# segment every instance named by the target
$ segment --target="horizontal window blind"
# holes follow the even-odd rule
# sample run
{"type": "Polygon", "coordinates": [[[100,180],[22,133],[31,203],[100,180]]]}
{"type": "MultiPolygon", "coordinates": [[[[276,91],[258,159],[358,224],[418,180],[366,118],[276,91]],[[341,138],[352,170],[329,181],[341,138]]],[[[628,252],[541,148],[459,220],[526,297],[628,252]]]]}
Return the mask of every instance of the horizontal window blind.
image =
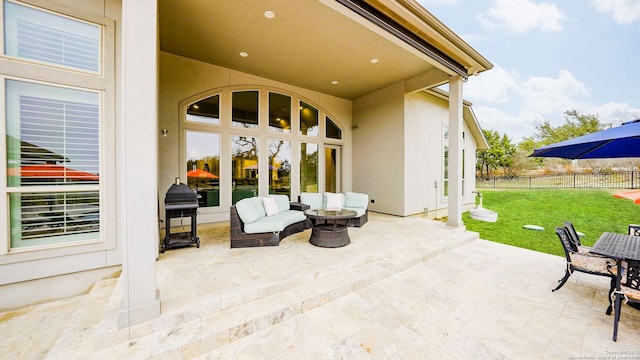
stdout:
{"type": "Polygon", "coordinates": [[[97,183],[99,178],[99,108],[97,104],[88,104],[69,101],[54,100],[22,95],[20,99],[20,119],[21,147],[20,151],[21,165],[21,185],[39,185],[83,182],[84,183],[97,183]],[[57,154],[60,164],[53,164],[51,160],[42,163],[42,154],[57,154]]]}
{"type": "Polygon", "coordinates": [[[5,53],[12,56],[44,62],[96,73],[100,71],[100,49],[101,43],[100,26],[83,22],[9,2],[5,2],[5,34],[6,40],[5,53]]]}
{"type": "Polygon", "coordinates": [[[10,193],[10,198],[12,213],[11,223],[12,241],[12,247],[29,246],[34,244],[35,240],[46,240],[49,244],[52,237],[58,237],[62,236],[79,238],[99,231],[99,220],[100,216],[99,205],[99,193],[95,190],[85,192],[60,192],[38,193],[10,193]]]}

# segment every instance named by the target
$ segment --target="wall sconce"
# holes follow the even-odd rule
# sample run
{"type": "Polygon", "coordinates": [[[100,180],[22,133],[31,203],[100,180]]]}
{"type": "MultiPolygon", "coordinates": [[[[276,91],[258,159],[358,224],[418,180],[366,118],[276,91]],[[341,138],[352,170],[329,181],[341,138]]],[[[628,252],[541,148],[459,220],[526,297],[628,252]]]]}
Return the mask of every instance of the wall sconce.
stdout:
{"type": "Polygon", "coordinates": [[[358,130],[358,126],[354,126],[350,129],[352,129],[352,131],[354,131],[358,130]]]}
{"type": "Polygon", "coordinates": [[[162,135],[163,137],[167,137],[167,135],[169,131],[167,129],[163,128],[162,131],[162,135]]]}

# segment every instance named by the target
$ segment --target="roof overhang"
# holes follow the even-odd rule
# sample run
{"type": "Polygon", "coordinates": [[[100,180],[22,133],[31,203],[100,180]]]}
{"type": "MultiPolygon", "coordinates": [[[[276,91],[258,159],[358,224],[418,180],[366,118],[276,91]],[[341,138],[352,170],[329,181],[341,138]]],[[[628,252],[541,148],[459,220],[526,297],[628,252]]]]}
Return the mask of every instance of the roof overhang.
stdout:
{"type": "Polygon", "coordinates": [[[417,3],[413,0],[266,0],[258,2],[250,0],[220,0],[212,1],[190,0],[159,0],[160,49],[166,52],[250,74],[348,99],[355,99],[403,80],[408,84],[407,91],[417,91],[446,83],[451,76],[458,75],[464,77],[490,69],[492,65],[417,3]],[[265,16],[267,10],[276,15],[271,18],[265,16]],[[241,51],[249,55],[244,58],[241,51]]]}

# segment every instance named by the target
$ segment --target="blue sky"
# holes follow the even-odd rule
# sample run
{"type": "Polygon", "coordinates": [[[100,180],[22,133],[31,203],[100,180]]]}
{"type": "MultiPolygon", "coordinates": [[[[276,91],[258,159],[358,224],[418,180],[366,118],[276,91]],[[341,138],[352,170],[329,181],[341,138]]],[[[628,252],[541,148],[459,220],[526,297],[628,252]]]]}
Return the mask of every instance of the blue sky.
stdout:
{"type": "Polygon", "coordinates": [[[514,144],[535,133],[535,127],[547,119],[554,127],[565,123],[564,111],[574,109],[581,113],[597,114],[601,122],[616,126],[622,122],[640,117],[640,0],[589,0],[555,1],[527,0],[417,0],[421,5],[434,15],[493,64],[494,68],[469,79],[463,87],[465,99],[472,102],[474,111],[482,127],[507,134],[514,144]]]}

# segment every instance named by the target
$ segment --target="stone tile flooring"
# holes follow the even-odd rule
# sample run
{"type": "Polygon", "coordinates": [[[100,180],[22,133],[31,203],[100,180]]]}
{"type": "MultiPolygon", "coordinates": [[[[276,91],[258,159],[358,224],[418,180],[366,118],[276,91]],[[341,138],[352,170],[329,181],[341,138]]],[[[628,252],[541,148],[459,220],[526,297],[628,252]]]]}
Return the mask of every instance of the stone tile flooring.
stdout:
{"type": "MultiPolygon", "coordinates": [[[[617,343],[612,342],[612,316],[606,316],[608,279],[575,272],[564,287],[555,293],[550,292],[564,272],[564,258],[479,240],[477,234],[447,227],[436,221],[371,214],[365,227],[349,229],[352,243],[344,248],[330,249],[317,248],[308,243],[309,231],[287,237],[278,247],[229,249],[228,223],[199,226],[202,246],[172,250],[160,255],[157,265],[157,284],[161,300],[161,317],[129,328],[116,329],[116,316],[122,292],[120,279],[101,280],[89,294],[0,314],[0,359],[441,359],[523,359],[616,358],[640,359],[640,311],[624,305],[617,343]]],[[[548,241],[558,241],[551,232],[548,241]]]]}

